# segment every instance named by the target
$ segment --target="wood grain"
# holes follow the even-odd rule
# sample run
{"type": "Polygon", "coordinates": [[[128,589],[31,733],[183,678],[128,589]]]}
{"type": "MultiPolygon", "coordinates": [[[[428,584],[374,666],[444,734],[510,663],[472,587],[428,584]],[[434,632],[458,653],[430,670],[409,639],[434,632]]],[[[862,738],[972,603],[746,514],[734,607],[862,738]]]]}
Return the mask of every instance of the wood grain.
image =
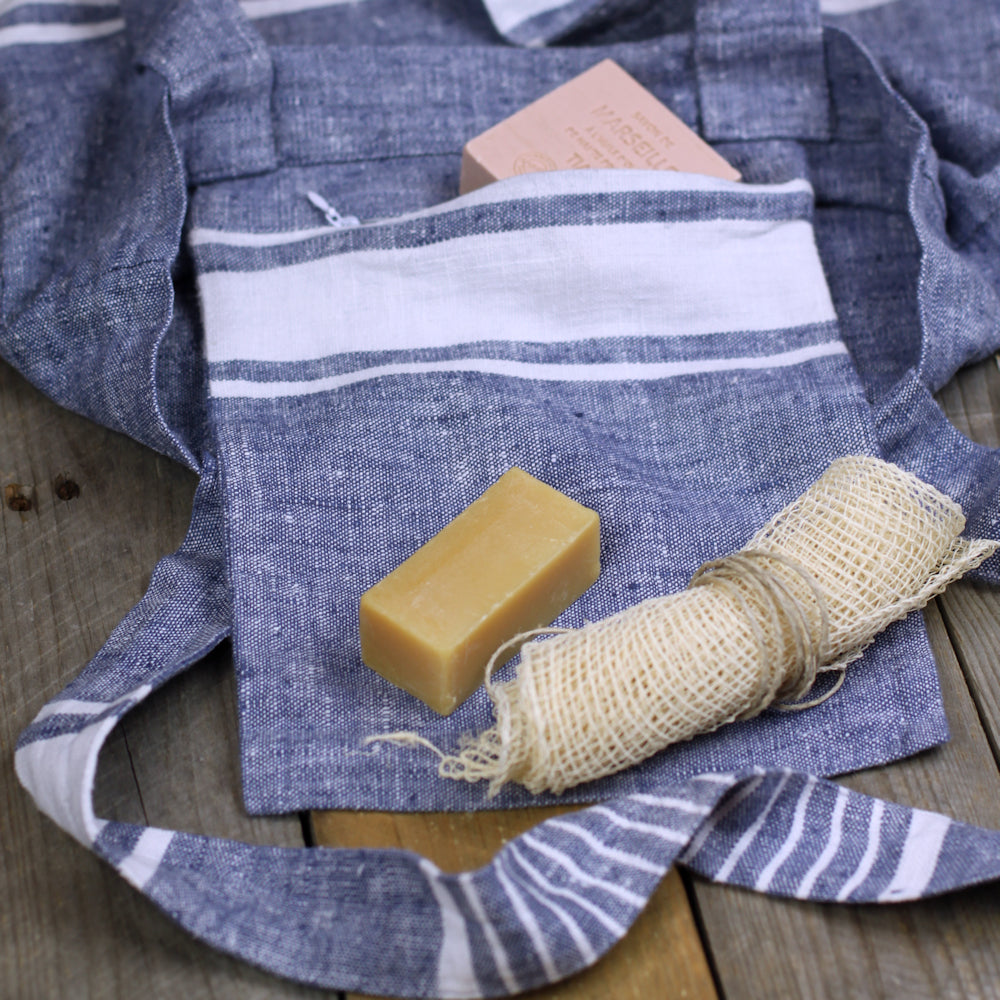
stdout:
{"type": "MultiPolygon", "coordinates": [[[[195,482],[193,475],[129,440],[57,408],[9,368],[0,363],[0,485],[18,484],[32,506],[23,512],[0,507],[0,630],[3,652],[0,695],[0,996],[26,1000],[77,997],[103,1000],[310,997],[324,994],[287,984],[198,944],[112,872],[43,817],[17,782],[13,769],[13,746],[20,730],[84,665],[143,592],[157,557],[176,548],[186,529],[195,482]],[[60,500],[56,478],[78,483],[79,496],[60,500]]],[[[102,754],[98,776],[97,815],[198,830],[243,839],[302,844],[297,817],[276,823],[245,818],[239,803],[231,673],[224,653],[154,695],[114,732],[102,754]]]]}
{"type": "MultiPolygon", "coordinates": [[[[923,903],[890,907],[821,906],[784,901],[697,881],[692,884],[710,955],[724,995],[731,1000],[769,996],[823,997],[1000,997],[1000,911],[993,886],[923,903]]],[[[949,745],[903,763],[846,778],[844,783],[869,794],[945,812],[968,821],[1000,829],[1000,782],[994,754],[1000,735],[1000,593],[961,583],[942,598],[948,628],[936,603],[926,614],[954,736],[949,745]]],[[[318,842],[396,844],[435,854],[441,867],[468,865],[471,854],[455,841],[460,835],[476,843],[475,857],[490,840],[490,818],[472,819],[462,831],[436,817],[314,814],[318,842]]],[[[564,986],[566,997],[618,996],[643,974],[653,977],[636,987],[636,995],[664,995],[663,956],[657,954],[657,933],[643,925],[648,912],[606,962],[607,980],[580,978],[564,986]]],[[[989,447],[1000,443],[1000,373],[991,359],[965,371],[941,394],[942,406],[960,429],[989,447]]],[[[694,989],[709,989],[710,981],[698,947],[690,940],[684,950],[698,953],[700,976],[694,989]]],[[[677,891],[670,896],[684,913],[680,918],[686,936],[695,928],[677,891]]],[[[676,872],[660,892],[672,894],[676,872]]]]}
{"type": "Polygon", "coordinates": [[[950,588],[939,601],[951,643],[955,650],[979,714],[979,719],[996,758],[1000,760],[1000,594],[994,589],[962,581],[950,588]]]}
{"type": "MultiPolygon", "coordinates": [[[[1000,591],[962,581],[949,589],[939,600],[947,629],[995,756],[1000,760],[1000,607],[1000,591]]],[[[957,428],[980,444],[993,448],[1000,446],[1000,369],[993,357],[962,371],[938,396],[942,408],[957,428]]]]}
{"type": "MultiPolygon", "coordinates": [[[[717,996],[681,879],[675,870],[667,876],[623,941],[591,968],[565,982],[523,995],[538,1000],[647,1000],[662,997],[682,997],[691,1000],[713,1000],[717,996]]],[[[401,814],[382,813],[314,812],[312,822],[315,842],[329,846],[405,847],[425,855],[445,871],[463,871],[487,864],[504,843],[550,816],[572,811],[574,807],[548,807],[497,812],[401,814]]]]}
{"type": "Polygon", "coordinates": [[[936,395],[942,409],[956,428],[977,443],[993,448],[1000,446],[1000,371],[997,358],[990,357],[961,371],[936,395]]]}
{"type": "MultiPolygon", "coordinates": [[[[177,546],[185,530],[195,480],[190,474],[132,442],[56,408],[5,366],[0,364],[0,484],[22,510],[0,507],[0,631],[4,656],[0,685],[0,995],[14,997],[207,998],[323,996],[273,978],[200,946],[38,813],[13,776],[12,757],[15,737],[43,703],[73,677],[141,594],[157,557],[177,546]]],[[[819,906],[777,900],[698,881],[691,886],[718,981],[725,997],[1000,997],[1000,912],[995,885],[924,903],[884,907],[819,906]]],[[[246,818],[240,804],[234,700],[228,650],[224,650],[154,695],[115,731],[101,757],[96,796],[99,815],[266,843],[301,844],[297,817],[276,821],[246,818]]],[[[953,732],[951,744],[917,758],[845,779],[854,788],[1000,829],[1000,782],[994,753],[1000,742],[1000,593],[959,583],[926,613],[953,732]]],[[[537,997],[715,997],[713,981],[680,878],[671,874],[624,942],[588,972],[537,997]]],[[[445,866],[465,868],[485,862],[502,841],[544,815],[527,810],[521,818],[511,813],[437,816],[329,813],[315,816],[316,839],[333,844],[392,844],[419,849],[445,866]]],[[[990,447],[1000,443],[1000,375],[992,361],[971,368],[941,393],[941,403],[959,428],[990,447]]]]}

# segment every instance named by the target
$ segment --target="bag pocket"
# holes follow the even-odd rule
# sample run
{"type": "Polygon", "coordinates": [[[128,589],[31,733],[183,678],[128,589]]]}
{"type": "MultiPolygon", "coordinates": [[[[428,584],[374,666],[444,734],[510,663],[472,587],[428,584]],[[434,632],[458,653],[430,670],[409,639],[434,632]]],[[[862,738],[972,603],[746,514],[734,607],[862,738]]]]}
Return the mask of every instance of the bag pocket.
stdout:
{"type": "MultiPolygon", "coordinates": [[[[427,211],[365,226],[281,234],[194,229],[190,234],[203,304],[213,427],[223,474],[230,579],[235,609],[234,646],[240,687],[245,795],[251,811],[284,811],[308,807],[467,808],[483,803],[480,790],[440,781],[423,756],[392,748],[361,750],[364,737],[394,729],[417,730],[445,748],[490,720],[483,691],[445,720],[362,665],[357,638],[358,598],[512,466],[520,466],[602,515],[602,577],[559,621],[570,626],[606,616],[647,597],[682,588],[701,561],[735,549],[842,454],[877,450],[871,415],[839,330],[813,239],[811,188],[802,180],[769,188],[666,172],[584,171],[515,177],[427,211]]],[[[919,620],[887,632],[836,699],[793,720],[780,712],[698,739],[637,769],[572,793],[579,799],[602,797],[708,767],[768,763],[836,773],[898,756],[945,738],[932,661],[919,620]]],[[[513,787],[491,804],[508,805],[529,799],[513,787]]]]}

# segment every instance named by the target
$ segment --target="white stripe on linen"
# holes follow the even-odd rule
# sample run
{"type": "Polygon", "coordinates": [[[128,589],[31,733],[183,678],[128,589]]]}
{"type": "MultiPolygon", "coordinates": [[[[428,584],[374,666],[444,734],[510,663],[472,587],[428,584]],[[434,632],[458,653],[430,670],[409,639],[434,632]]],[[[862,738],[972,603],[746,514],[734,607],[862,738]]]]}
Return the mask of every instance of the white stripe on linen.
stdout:
{"type": "Polygon", "coordinates": [[[843,885],[836,898],[839,903],[847,900],[852,892],[863,883],[870,873],[876,859],[881,839],[881,822],[884,811],[884,802],[875,799],[870,817],[868,835],[868,840],[865,852],[859,864],[851,878],[843,885]]]}
{"type": "Polygon", "coordinates": [[[348,4],[357,5],[364,0],[240,0],[240,4],[246,16],[251,20],[294,13],[326,7],[340,6],[348,4]]]}
{"type": "Polygon", "coordinates": [[[822,852],[801,881],[794,894],[797,898],[804,899],[809,897],[816,882],[829,865],[839,849],[842,837],[842,830],[843,818],[849,796],[847,789],[839,786],[830,823],[830,833],[826,844],[822,852]]]}
{"type": "Polygon", "coordinates": [[[566,910],[559,906],[548,897],[553,887],[522,855],[515,844],[510,844],[507,848],[511,856],[538,888],[533,888],[522,881],[523,888],[541,905],[553,912],[567,930],[585,963],[592,964],[598,957],[590,941],[577,922],[566,910]]]}
{"type": "Polygon", "coordinates": [[[120,7],[119,0],[0,0],[0,16],[4,15],[17,8],[27,6],[52,6],[75,7],[120,7]]]}
{"type": "Polygon", "coordinates": [[[447,889],[442,883],[442,872],[430,859],[421,858],[418,866],[427,878],[432,892],[441,912],[443,937],[438,963],[438,994],[444,998],[456,998],[473,996],[482,993],[475,975],[465,918],[447,889]]]}
{"type": "Polygon", "coordinates": [[[458,881],[487,941],[498,972],[509,992],[514,993],[519,991],[520,987],[511,967],[509,959],[495,928],[487,916],[473,881],[473,873],[468,872],[458,875],[458,881]]]}
{"type": "Polygon", "coordinates": [[[149,827],[143,831],[130,854],[115,866],[122,876],[139,890],[143,890],[158,868],[175,834],[175,831],[149,827]]]}
{"type": "Polygon", "coordinates": [[[736,781],[736,775],[729,773],[715,773],[709,772],[694,776],[694,780],[716,784],[720,784],[728,786],[734,785],[736,781]]]}
{"type": "Polygon", "coordinates": [[[591,901],[569,889],[554,886],[538,874],[538,882],[546,892],[569,900],[589,914],[617,938],[623,937],[627,931],[626,927],[612,917],[591,901]]]}
{"type": "MultiPolygon", "coordinates": [[[[240,6],[250,20],[326,7],[340,6],[348,4],[357,5],[365,0],[240,0],[240,6]]],[[[18,7],[29,6],[102,7],[120,7],[119,0],[0,0],[0,16],[18,7]]]]}
{"type": "Polygon", "coordinates": [[[84,23],[29,23],[0,28],[0,48],[22,44],[58,44],[81,41],[107,36],[124,29],[125,23],[123,19],[115,18],[96,22],[84,23]]]}
{"type": "Polygon", "coordinates": [[[506,33],[519,24],[539,15],[568,5],[571,0],[485,0],[485,4],[496,29],[501,33],[506,33]]]}
{"type": "Polygon", "coordinates": [[[798,845],[804,831],[805,816],[809,801],[816,786],[816,780],[811,775],[807,780],[796,804],[792,826],[788,836],[777,853],[761,872],[756,881],[755,888],[759,891],[767,891],[777,871],[798,845]]]}
{"type": "Polygon", "coordinates": [[[92,845],[100,829],[93,812],[92,791],[98,756],[101,747],[118,720],[113,716],[95,722],[79,731],[32,742],[17,750],[15,756],[15,770],[20,781],[32,796],[37,806],[61,828],[87,847],[92,845]]]}
{"type": "Polygon", "coordinates": [[[842,15],[884,6],[897,2],[897,0],[820,0],[820,9],[822,13],[830,15],[842,15]]]}
{"type": "Polygon", "coordinates": [[[584,885],[598,888],[636,908],[642,908],[646,902],[646,898],[623,887],[591,875],[584,871],[566,854],[526,832],[522,837],[523,842],[539,853],[549,858],[570,874],[574,880],[584,885]]]}
{"type": "Polygon", "coordinates": [[[547,979],[551,983],[560,977],[542,931],[534,915],[504,869],[502,854],[494,862],[493,869],[501,886],[508,898],[518,919],[527,931],[534,950],[539,959],[547,979]]]}
{"type": "Polygon", "coordinates": [[[96,715],[111,707],[114,703],[68,699],[50,701],[38,712],[33,721],[38,722],[56,715],[96,715]]]}
{"type": "Polygon", "coordinates": [[[683,799],[640,793],[635,793],[628,796],[628,799],[640,804],[664,808],[697,815],[707,815],[711,810],[710,806],[694,803],[683,799]]]}
{"type": "Polygon", "coordinates": [[[682,336],[782,329],[832,321],[835,315],[808,221],[719,220],[712,221],[540,227],[527,230],[463,236],[419,247],[338,254],[261,272],[210,271],[200,276],[209,362],[242,360],[281,362],[313,360],[344,352],[446,347],[470,342],[512,340],[546,343],[609,337],[682,336]]]}
{"type": "MultiPolygon", "coordinates": [[[[812,186],[802,178],[775,185],[758,185],[732,182],[709,176],[670,171],[651,171],[627,169],[581,169],[521,175],[503,179],[447,202],[391,218],[366,222],[361,228],[371,228],[439,215],[483,204],[495,204],[554,195],[601,194],[641,191],[730,191],[743,195],[787,195],[812,192],[812,186]]],[[[235,247],[275,246],[291,244],[335,231],[332,226],[272,232],[235,231],[196,227],[188,233],[188,243],[193,247],[212,244],[235,247]]]]}
{"type": "MultiPolygon", "coordinates": [[[[113,714],[76,731],[34,741],[16,750],[15,769],[19,779],[32,796],[40,810],[84,845],[91,846],[104,824],[93,815],[92,793],[99,752],[107,736],[118,722],[118,717],[113,714]]],[[[145,684],[109,703],[103,703],[72,699],[58,699],[45,705],[35,717],[35,723],[59,714],[96,714],[126,702],[140,702],[153,690],[151,685],[145,684]]]]}
{"type": "Polygon", "coordinates": [[[60,715],[96,715],[126,703],[137,703],[145,699],[152,689],[151,685],[145,684],[132,691],[125,694],[110,702],[104,702],[73,699],[56,699],[49,702],[38,712],[33,721],[37,723],[49,717],[60,715]]]}
{"type": "Polygon", "coordinates": [[[210,382],[211,394],[217,398],[245,398],[272,399],[335,390],[351,384],[385,376],[425,374],[435,372],[470,371],[532,380],[553,381],[611,381],[652,380],[696,374],[742,370],[763,370],[793,366],[817,359],[848,354],[845,345],[839,341],[832,341],[772,355],[670,362],[591,364],[547,364],[483,358],[452,359],[435,362],[416,362],[389,364],[311,380],[262,382],[240,379],[215,379],[210,382]]]}
{"type": "Polygon", "coordinates": [[[218,244],[232,247],[266,247],[288,245],[336,232],[330,225],[298,230],[275,232],[234,232],[205,228],[193,229],[188,239],[191,246],[218,244]]]}
{"type": "Polygon", "coordinates": [[[713,878],[717,881],[725,881],[756,838],[764,824],[770,812],[791,776],[790,772],[785,772],[778,782],[769,800],[752,825],[742,834],[737,843],[713,878]]]}
{"type": "Polygon", "coordinates": [[[666,868],[637,855],[614,848],[605,844],[587,830],[573,823],[557,819],[548,819],[545,825],[554,828],[561,829],[583,841],[594,853],[626,866],[660,876],[666,873],[666,868]]]}
{"type": "MultiPolygon", "coordinates": [[[[764,780],[765,774],[760,772],[755,778],[751,779],[720,809],[714,812],[702,826],[687,848],[683,851],[679,858],[682,863],[695,856],[718,825],[730,812],[751,795],[755,793],[764,780]]],[[[711,775],[702,775],[703,780],[713,780],[711,775]]]]}
{"type": "Polygon", "coordinates": [[[890,883],[877,898],[879,902],[906,900],[920,898],[933,876],[944,841],[952,822],[948,817],[914,808],[897,870],[890,883]]]}
{"type": "Polygon", "coordinates": [[[622,816],[609,808],[604,806],[593,806],[591,811],[606,817],[615,825],[621,828],[653,836],[669,843],[682,845],[688,842],[689,836],[663,826],[632,820],[622,816]]]}

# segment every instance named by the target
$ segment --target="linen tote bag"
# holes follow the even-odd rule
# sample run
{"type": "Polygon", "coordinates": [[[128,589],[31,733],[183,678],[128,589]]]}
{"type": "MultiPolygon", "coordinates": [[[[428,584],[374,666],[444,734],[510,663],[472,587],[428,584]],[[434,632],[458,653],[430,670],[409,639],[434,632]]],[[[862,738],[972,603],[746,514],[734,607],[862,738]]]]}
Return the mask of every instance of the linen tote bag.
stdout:
{"type": "MultiPolygon", "coordinates": [[[[252,23],[236,4],[124,5],[124,18],[80,65],[75,99],[93,109],[102,139],[94,198],[72,200],[87,154],[70,170],[53,155],[37,105],[17,103],[10,246],[37,248],[55,224],[18,164],[47,154],[70,211],[57,225],[68,249],[61,261],[33,250],[18,271],[5,250],[4,353],[56,399],[195,466],[202,475],[188,540],[156,569],[148,594],[77,680],[43,710],[18,744],[17,771],[43,810],[200,938],[282,974],[321,985],[405,995],[490,996],[554,980],[592,961],[620,937],[677,855],[706,875],[808,898],[905,899],[996,875],[991,833],[855,795],[802,773],[831,774],[894,759],[947,738],[932,657],[919,619],[891,626],[827,703],[795,716],[773,713],[708,735],[565,797],[607,804],[541,827],[479,872],[453,877],[404,852],[277,851],[95,818],[89,792],[100,744],[124,712],[232,632],[240,701],[244,797],[253,813],[328,807],[431,809],[487,806],[481,788],[440,781],[424,756],[399,748],[363,749],[364,737],[405,727],[445,747],[490,719],[483,692],[442,721],[360,665],[354,620],[357,596],[515,463],[601,512],[604,527],[602,579],[561,621],[575,625],[682,586],[700,562],[735,549],[842,453],[876,453],[909,467],[963,502],[974,534],[996,538],[995,455],[959,439],[934,412],[930,392],[966,360],[995,348],[996,288],[945,235],[927,130],[858,45],[804,4],[700,4],[688,30],[602,45],[523,50],[501,44],[485,20],[442,25],[417,7],[401,9],[390,45],[358,11],[328,11],[308,46],[279,24],[252,23]],[[606,56],[613,57],[712,142],[745,176],[739,186],[686,175],[601,171],[519,177],[455,200],[458,154],[466,139],[606,56]],[[784,858],[738,845],[755,822],[791,829],[807,811],[809,832],[784,858]],[[884,844],[865,873],[825,854],[834,825],[846,846],[881,830],[884,844]],[[628,888],[611,896],[596,883],[567,902],[566,860],[595,880],[628,888]],[[947,336],[944,314],[962,291],[978,308],[947,336]],[[917,842],[967,865],[905,865],[917,842]],[[361,223],[330,225],[315,210],[310,191],[361,223]],[[394,943],[373,948],[372,925],[394,943]]],[[[493,23],[521,43],[600,28],[586,20],[519,20],[496,6],[493,23]]],[[[42,72],[26,51],[14,51],[10,78],[42,72]]],[[[491,805],[542,802],[510,786],[491,805]]],[[[61,127],[82,116],[55,101],[61,127]]]]}

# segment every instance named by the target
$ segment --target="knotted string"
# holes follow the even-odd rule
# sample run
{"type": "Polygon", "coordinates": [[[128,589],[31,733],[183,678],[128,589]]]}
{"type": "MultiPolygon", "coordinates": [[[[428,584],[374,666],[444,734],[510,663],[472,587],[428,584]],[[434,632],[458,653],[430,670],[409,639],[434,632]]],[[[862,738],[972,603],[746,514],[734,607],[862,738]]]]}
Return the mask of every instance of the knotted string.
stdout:
{"type": "MultiPolygon", "coordinates": [[[[829,648],[829,617],[823,595],[809,571],[795,560],[779,553],[747,549],[732,555],[703,564],[690,580],[689,587],[710,586],[721,587],[737,601],[752,627],[758,651],[759,685],[753,701],[738,718],[751,718],[771,705],[776,698],[800,699],[811,690],[829,648]],[[774,572],[774,566],[782,566],[806,586],[806,596],[798,595],[781,575],[774,572]],[[782,639],[792,644],[790,652],[782,648],[782,639]]],[[[831,690],[821,700],[831,697],[831,690]]]]}

